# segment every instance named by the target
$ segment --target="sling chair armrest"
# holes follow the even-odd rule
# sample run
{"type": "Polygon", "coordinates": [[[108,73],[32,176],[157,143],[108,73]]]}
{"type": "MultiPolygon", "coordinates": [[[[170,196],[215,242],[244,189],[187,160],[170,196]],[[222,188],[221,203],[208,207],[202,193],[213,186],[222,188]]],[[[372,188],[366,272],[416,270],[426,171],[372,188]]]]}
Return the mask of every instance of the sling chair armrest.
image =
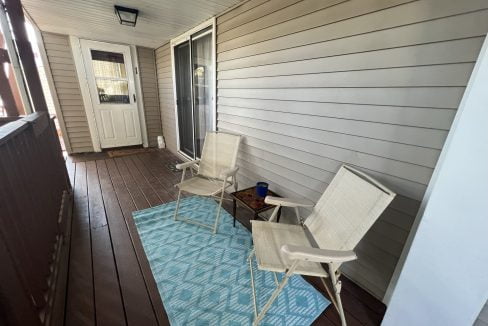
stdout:
{"type": "Polygon", "coordinates": [[[321,263],[340,263],[350,261],[357,259],[357,257],[354,251],[350,251],[332,250],[315,248],[302,246],[290,245],[283,245],[280,250],[289,258],[293,260],[300,260],[316,262],[321,263]]]}
{"type": "Polygon", "coordinates": [[[312,207],[316,204],[308,200],[304,199],[289,198],[285,198],[270,196],[266,196],[265,199],[265,203],[272,205],[278,206],[291,207],[312,207]]]}
{"type": "Polygon", "coordinates": [[[221,177],[221,178],[225,179],[231,176],[234,176],[237,172],[239,168],[238,167],[234,167],[234,168],[222,171],[220,175],[221,177]]]}
{"type": "Polygon", "coordinates": [[[181,170],[185,169],[194,165],[196,165],[201,161],[198,159],[178,164],[176,166],[177,169],[181,170]]]}

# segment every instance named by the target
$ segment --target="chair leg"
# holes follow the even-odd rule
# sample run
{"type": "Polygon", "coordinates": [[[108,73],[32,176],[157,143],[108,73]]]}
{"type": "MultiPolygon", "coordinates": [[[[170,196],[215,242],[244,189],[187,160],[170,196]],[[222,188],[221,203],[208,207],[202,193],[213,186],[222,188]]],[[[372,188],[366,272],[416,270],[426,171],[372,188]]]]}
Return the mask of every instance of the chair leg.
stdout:
{"type": "Polygon", "coordinates": [[[181,194],[181,190],[179,190],[177,200],[176,206],[174,214],[174,220],[177,220],[177,216],[179,208],[181,194]]]}
{"type": "Polygon", "coordinates": [[[345,318],[345,316],[342,304],[341,296],[340,296],[342,285],[341,281],[338,278],[335,272],[331,272],[333,273],[330,273],[330,278],[334,289],[335,295],[335,305],[338,312],[340,316],[341,324],[342,326],[346,326],[347,324],[345,318]]]}
{"type": "Polygon", "coordinates": [[[255,319],[253,323],[253,326],[258,326],[261,321],[264,317],[267,312],[270,308],[273,303],[281,292],[292,274],[289,270],[283,278],[276,289],[273,292],[271,296],[263,308],[255,319]]]}
{"type": "Polygon", "coordinates": [[[321,277],[320,278],[320,279],[322,282],[327,293],[329,298],[334,306],[337,310],[338,312],[338,307],[335,299],[335,295],[333,291],[331,290],[329,286],[326,282],[325,278],[321,277]]]}
{"type": "Polygon", "coordinates": [[[261,321],[273,303],[279,295],[288,281],[290,277],[293,273],[299,261],[295,261],[290,268],[285,274],[283,278],[274,291],[261,311],[258,313],[257,307],[257,303],[253,272],[252,263],[252,259],[255,254],[255,249],[253,248],[248,258],[248,260],[250,271],[251,285],[253,297],[254,308],[254,312],[255,318],[252,325],[254,326],[258,326],[261,321]]]}
{"type": "Polygon", "coordinates": [[[249,256],[248,257],[248,262],[250,271],[251,287],[253,298],[254,314],[254,318],[256,319],[258,315],[257,306],[256,294],[255,289],[254,278],[252,264],[252,259],[255,254],[255,250],[254,247],[251,251],[249,256]]]}
{"type": "Polygon", "coordinates": [[[218,225],[220,217],[221,211],[223,200],[224,195],[224,191],[222,191],[222,192],[219,204],[217,211],[215,222],[213,230],[214,235],[216,232],[217,234],[218,225]]]}

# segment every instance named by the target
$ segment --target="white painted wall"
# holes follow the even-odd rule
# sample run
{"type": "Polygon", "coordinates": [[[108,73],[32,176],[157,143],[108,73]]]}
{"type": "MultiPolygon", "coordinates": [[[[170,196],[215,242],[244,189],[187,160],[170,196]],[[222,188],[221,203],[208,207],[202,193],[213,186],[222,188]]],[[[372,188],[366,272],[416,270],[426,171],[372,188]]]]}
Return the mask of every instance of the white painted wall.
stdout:
{"type": "Polygon", "coordinates": [[[472,325],[486,301],[488,297],[488,109],[488,43],[486,39],[438,163],[428,188],[419,214],[421,218],[385,316],[383,325],[417,325],[472,325]]]}

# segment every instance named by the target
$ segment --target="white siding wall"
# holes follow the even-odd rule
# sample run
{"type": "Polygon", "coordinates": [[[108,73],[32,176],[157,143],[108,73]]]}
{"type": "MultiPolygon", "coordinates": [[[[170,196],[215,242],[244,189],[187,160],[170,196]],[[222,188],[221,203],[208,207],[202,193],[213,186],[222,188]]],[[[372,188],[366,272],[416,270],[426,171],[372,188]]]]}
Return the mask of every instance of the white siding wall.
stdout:
{"type": "Polygon", "coordinates": [[[161,112],[159,107],[158,88],[158,83],[156,73],[156,66],[154,49],[143,47],[137,47],[141,85],[143,95],[145,116],[148,136],[148,142],[150,147],[154,147],[157,146],[157,136],[162,135],[161,112]]]}
{"type": "Polygon", "coordinates": [[[72,153],[92,152],[93,148],[87,120],[73,58],[68,35],[64,35],[42,32],[42,36],[53,79],[60,105],[62,117],[57,118],[64,119],[67,135],[64,140],[70,144],[72,153]]]}
{"type": "Polygon", "coordinates": [[[172,71],[170,44],[168,43],[156,49],[155,53],[156,57],[157,75],[158,80],[159,96],[163,128],[163,133],[167,148],[174,153],[177,153],[176,132],[176,126],[175,113],[172,71]]]}
{"type": "MultiPolygon", "coordinates": [[[[273,189],[286,196],[306,197],[317,200],[343,162],[355,165],[397,191],[399,195],[356,249],[360,260],[346,265],[343,270],[346,275],[381,299],[384,295],[455,114],[488,28],[488,3],[484,0],[267,0],[253,0],[217,18],[218,128],[245,135],[239,159],[241,186],[253,185],[257,180],[269,181],[273,189]]],[[[170,149],[175,151],[176,138],[169,43],[156,50],[164,134],[170,149]]]]}

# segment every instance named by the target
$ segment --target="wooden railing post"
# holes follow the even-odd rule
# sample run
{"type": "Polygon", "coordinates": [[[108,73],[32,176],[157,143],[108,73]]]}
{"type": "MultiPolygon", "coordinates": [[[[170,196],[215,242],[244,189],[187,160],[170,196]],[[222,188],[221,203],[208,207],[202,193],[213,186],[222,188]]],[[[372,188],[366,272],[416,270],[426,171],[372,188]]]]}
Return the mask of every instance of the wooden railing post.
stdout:
{"type": "Polygon", "coordinates": [[[4,0],[6,11],[11,23],[13,33],[15,37],[15,42],[17,46],[19,57],[23,68],[26,81],[35,111],[47,111],[47,107],[40,79],[35,61],[33,49],[28,39],[25,22],[26,22],[22,6],[19,0],[4,0]]]}
{"type": "Polygon", "coordinates": [[[6,74],[5,67],[4,63],[9,63],[9,57],[6,49],[0,48],[0,98],[1,98],[7,114],[10,117],[19,115],[19,110],[17,109],[14,97],[9,80],[6,74]]]}

